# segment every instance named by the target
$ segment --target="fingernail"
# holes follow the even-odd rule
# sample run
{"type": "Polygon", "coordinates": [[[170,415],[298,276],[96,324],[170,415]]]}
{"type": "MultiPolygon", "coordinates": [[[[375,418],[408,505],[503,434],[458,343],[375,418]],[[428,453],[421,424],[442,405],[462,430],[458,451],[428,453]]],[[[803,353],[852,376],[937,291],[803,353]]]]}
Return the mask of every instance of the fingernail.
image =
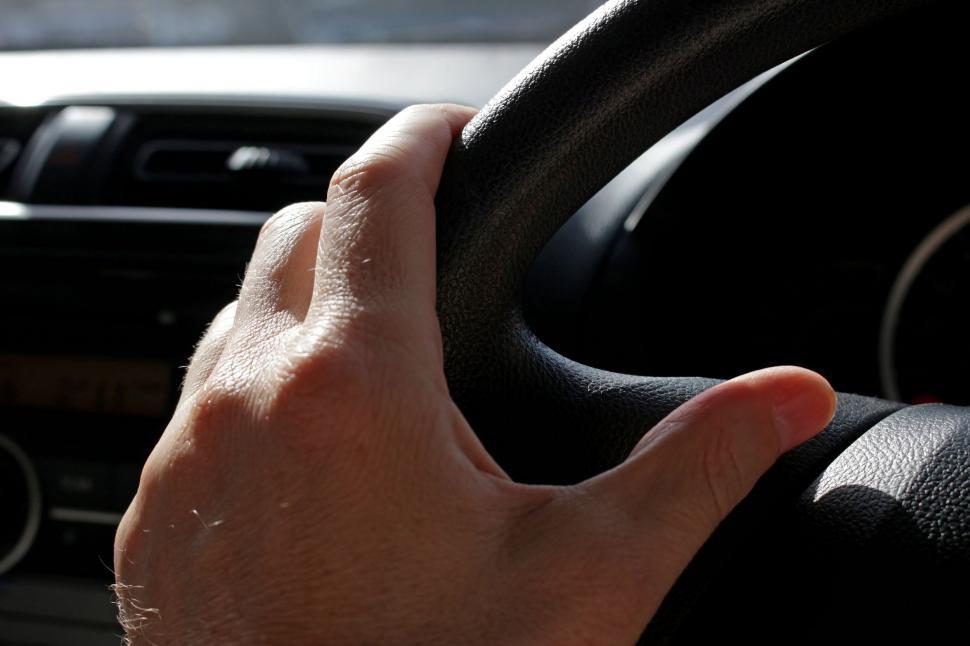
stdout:
{"type": "Polygon", "coordinates": [[[821,431],[833,418],[835,406],[835,396],[831,387],[822,379],[817,380],[807,380],[789,387],[774,402],[773,411],[776,430],[780,437],[782,449],[786,451],[801,444],[821,431]]]}

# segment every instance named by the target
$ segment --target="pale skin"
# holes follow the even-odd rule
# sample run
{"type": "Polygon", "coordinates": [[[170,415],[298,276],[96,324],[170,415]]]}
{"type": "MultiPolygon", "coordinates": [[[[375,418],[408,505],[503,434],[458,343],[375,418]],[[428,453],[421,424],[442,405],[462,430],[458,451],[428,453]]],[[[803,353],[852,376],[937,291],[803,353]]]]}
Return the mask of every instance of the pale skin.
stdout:
{"type": "Polygon", "coordinates": [[[295,205],[274,216],[263,228],[237,301],[217,315],[190,364],[177,411],[144,467],[138,492],[117,531],[115,557],[119,609],[132,644],[291,643],[365,644],[396,643],[621,644],[635,642],[675,580],[714,529],[781,454],[817,434],[833,417],[836,395],[820,375],[795,367],[772,368],[739,377],[702,393],[649,430],[624,463],[585,482],[565,487],[526,485],[513,482],[487,453],[447,393],[435,306],[434,195],[449,145],[474,112],[457,106],[418,106],[396,116],[336,173],[325,203],[295,205]]]}

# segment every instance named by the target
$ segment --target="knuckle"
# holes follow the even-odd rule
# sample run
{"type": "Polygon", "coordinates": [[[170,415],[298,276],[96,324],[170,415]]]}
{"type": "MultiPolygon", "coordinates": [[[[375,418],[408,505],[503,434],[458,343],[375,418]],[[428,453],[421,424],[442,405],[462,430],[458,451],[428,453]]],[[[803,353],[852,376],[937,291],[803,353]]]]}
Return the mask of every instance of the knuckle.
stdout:
{"type": "Polygon", "coordinates": [[[291,207],[286,207],[270,216],[267,220],[264,221],[260,229],[259,238],[263,239],[269,237],[271,237],[276,228],[280,226],[281,221],[287,218],[289,214],[287,210],[291,207]]]}
{"type": "Polygon", "coordinates": [[[411,121],[427,117],[439,117],[442,113],[443,106],[436,104],[419,103],[407,106],[398,113],[397,118],[406,121],[411,121]]]}
{"type": "Polygon", "coordinates": [[[235,300],[222,307],[212,319],[203,335],[196,344],[195,355],[205,350],[206,345],[214,342],[221,343],[225,336],[231,331],[235,321],[236,313],[238,306],[238,300],[235,300]]]}
{"type": "Polygon", "coordinates": [[[115,573],[120,578],[124,577],[127,570],[141,563],[140,559],[147,536],[141,529],[150,524],[151,510],[159,508],[159,498],[164,485],[163,470],[157,451],[154,451],[142,469],[137,492],[131,501],[116,529],[114,540],[114,555],[115,573]]]}
{"type": "Polygon", "coordinates": [[[191,401],[188,413],[190,425],[196,437],[210,435],[219,437],[225,429],[236,429],[247,426],[252,416],[252,406],[249,398],[243,390],[230,387],[218,379],[211,379],[204,388],[196,393],[196,395],[191,401]]]}
{"type": "Polygon", "coordinates": [[[235,313],[238,306],[238,300],[234,300],[222,307],[213,319],[212,327],[213,326],[220,322],[233,319],[235,317],[235,313]]]}
{"type": "Polygon", "coordinates": [[[332,177],[328,194],[330,199],[347,195],[368,199],[374,197],[385,187],[405,172],[405,166],[392,147],[385,145],[379,145],[365,151],[361,151],[352,156],[341,165],[332,177]]]}
{"type": "Polygon", "coordinates": [[[302,332],[298,342],[286,351],[274,378],[274,385],[260,414],[273,422],[273,434],[282,444],[296,450],[311,453],[321,460],[332,454],[350,455],[351,462],[356,462],[372,454],[377,436],[373,431],[381,425],[388,404],[384,395],[387,391],[380,386],[386,381],[381,362],[371,360],[355,341],[336,340],[302,332]]]}
{"type": "Polygon", "coordinates": [[[196,344],[189,362],[190,368],[199,362],[209,363],[214,362],[218,353],[232,329],[235,322],[235,317],[238,301],[233,301],[222,308],[211,321],[208,327],[196,344]]]}
{"type": "MultiPolygon", "coordinates": [[[[121,555],[128,551],[137,535],[133,527],[134,522],[132,508],[128,507],[117,527],[114,539],[114,547],[116,556],[121,555]]],[[[120,576],[125,568],[127,563],[126,559],[122,558],[116,558],[114,564],[115,572],[120,576]]]]}
{"type": "Polygon", "coordinates": [[[371,389],[372,370],[368,369],[360,352],[355,349],[351,343],[320,339],[313,343],[308,350],[288,354],[287,359],[283,364],[278,384],[270,400],[270,405],[273,410],[290,409],[309,400],[326,403],[324,410],[330,415],[338,414],[346,409],[357,409],[356,402],[368,400],[371,389]]]}
{"type": "Polygon", "coordinates": [[[295,226],[301,226],[310,221],[319,211],[324,206],[321,202],[302,202],[289,205],[278,211],[266,220],[261,227],[259,238],[276,238],[279,233],[287,230],[295,226]]]}
{"type": "Polygon", "coordinates": [[[132,503],[129,507],[128,515],[132,515],[137,502],[143,502],[146,498],[151,499],[155,494],[159,483],[163,482],[165,467],[165,462],[168,458],[168,455],[161,456],[157,447],[148,457],[142,467],[139,477],[138,488],[132,503]]]}

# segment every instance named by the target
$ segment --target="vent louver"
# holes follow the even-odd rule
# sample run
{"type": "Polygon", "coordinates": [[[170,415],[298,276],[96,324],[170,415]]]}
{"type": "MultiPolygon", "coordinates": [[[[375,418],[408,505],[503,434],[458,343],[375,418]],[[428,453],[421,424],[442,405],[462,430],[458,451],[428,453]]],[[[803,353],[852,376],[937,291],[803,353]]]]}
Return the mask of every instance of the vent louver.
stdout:
{"type": "Polygon", "coordinates": [[[235,209],[259,211],[274,211],[292,202],[324,199],[327,183],[339,164],[365,141],[390,114],[276,110],[220,112],[216,109],[202,110],[182,110],[138,109],[131,126],[116,150],[98,202],[102,204],[121,205],[235,209]]]}
{"type": "Polygon", "coordinates": [[[0,107],[0,199],[5,199],[8,185],[14,170],[33,132],[39,125],[44,116],[40,110],[8,107],[0,107]]]}

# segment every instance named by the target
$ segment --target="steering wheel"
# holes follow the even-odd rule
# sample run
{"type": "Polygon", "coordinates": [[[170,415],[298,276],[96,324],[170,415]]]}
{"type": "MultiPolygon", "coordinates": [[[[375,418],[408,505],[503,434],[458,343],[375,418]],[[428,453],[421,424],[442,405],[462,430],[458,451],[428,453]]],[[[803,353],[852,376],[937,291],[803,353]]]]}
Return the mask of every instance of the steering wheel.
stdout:
{"type": "MultiPolygon", "coordinates": [[[[438,196],[439,315],[444,338],[446,371],[453,396],[488,448],[513,477],[532,482],[573,483],[622,461],[646,429],[715,381],[701,378],[653,378],[613,374],[575,363],[545,346],[529,329],[521,312],[520,292],[526,269],[547,240],[594,192],[667,132],[721,96],[762,71],[832,39],[930,3],[918,0],[829,1],[825,0],[618,0],[609,2],[551,46],[487,105],[455,142],[438,196]]],[[[970,411],[943,405],[912,406],[853,395],[840,395],[835,420],[818,437],[785,456],[720,528],[679,581],[645,634],[645,640],[686,642],[715,638],[810,640],[831,636],[833,626],[848,621],[839,634],[900,636],[906,630],[931,631],[936,624],[924,613],[944,613],[969,596],[954,585],[970,571],[970,411]]],[[[677,266],[656,280],[676,280],[677,266]]]]}

